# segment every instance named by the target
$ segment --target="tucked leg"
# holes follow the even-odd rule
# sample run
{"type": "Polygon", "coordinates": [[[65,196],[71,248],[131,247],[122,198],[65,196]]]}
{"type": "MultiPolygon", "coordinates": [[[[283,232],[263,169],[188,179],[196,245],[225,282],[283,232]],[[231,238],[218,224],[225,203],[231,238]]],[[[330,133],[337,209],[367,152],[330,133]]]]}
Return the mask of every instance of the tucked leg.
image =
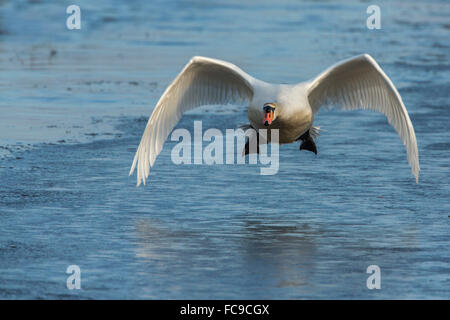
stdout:
{"type": "Polygon", "coordinates": [[[249,137],[248,138],[245,146],[244,155],[250,154],[250,140],[252,139],[256,139],[256,153],[258,154],[260,153],[259,144],[259,134],[255,129],[255,135],[252,135],[249,137]]]}
{"type": "Polygon", "coordinates": [[[302,142],[300,146],[300,150],[307,150],[317,154],[317,149],[314,141],[310,134],[309,129],[308,131],[298,138],[297,140],[301,140],[302,142]]]}

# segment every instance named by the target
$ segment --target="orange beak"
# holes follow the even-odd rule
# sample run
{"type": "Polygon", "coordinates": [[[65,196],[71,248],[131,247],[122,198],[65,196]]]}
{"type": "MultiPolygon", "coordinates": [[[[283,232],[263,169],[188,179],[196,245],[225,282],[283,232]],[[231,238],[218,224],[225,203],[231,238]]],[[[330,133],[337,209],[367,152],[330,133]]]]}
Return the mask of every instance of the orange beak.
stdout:
{"type": "Polygon", "coordinates": [[[265,110],[264,117],[264,125],[267,126],[271,124],[273,120],[273,116],[274,114],[273,109],[269,109],[269,108],[265,110]]]}

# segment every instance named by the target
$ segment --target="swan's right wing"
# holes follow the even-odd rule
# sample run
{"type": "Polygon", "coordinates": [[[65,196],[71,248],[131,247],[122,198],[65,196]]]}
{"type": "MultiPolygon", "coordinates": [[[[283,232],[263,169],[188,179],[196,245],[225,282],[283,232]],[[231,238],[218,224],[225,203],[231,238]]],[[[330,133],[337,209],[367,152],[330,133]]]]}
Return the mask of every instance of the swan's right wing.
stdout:
{"type": "Polygon", "coordinates": [[[414,129],[407,111],[397,90],[391,81],[372,57],[367,54],[363,54],[338,63],[326,70],[317,77],[308,83],[308,97],[310,105],[314,113],[317,113],[321,106],[335,106],[339,108],[348,110],[361,109],[368,109],[377,111],[383,113],[386,117],[389,123],[395,128],[406,148],[408,161],[411,167],[412,172],[418,183],[419,169],[419,164],[417,143],[414,129]]]}
{"type": "Polygon", "coordinates": [[[199,106],[217,104],[238,103],[251,100],[253,96],[253,85],[256,80],[233,64],[224,61],[203,57],[193,57],[162,95],[149,119],[133,161],[130,172],[130,176],[137,166],[137,185],[139,186],[141,182],[145,183],[150,171],[169,134],[185,112],[199,106]]]}

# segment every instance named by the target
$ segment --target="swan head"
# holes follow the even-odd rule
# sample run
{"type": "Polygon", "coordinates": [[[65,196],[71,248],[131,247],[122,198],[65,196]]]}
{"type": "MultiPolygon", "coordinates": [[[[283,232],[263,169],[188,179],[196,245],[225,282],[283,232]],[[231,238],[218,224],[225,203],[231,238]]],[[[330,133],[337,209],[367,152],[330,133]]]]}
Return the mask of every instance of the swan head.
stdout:
{"type": "Polygon", "coordinates": [[[277,107],[275,103],[266,103],[263,108],[264,118],[263,122],[265,126],[269,126],[276,118],[277,114],[276,109],[277,107]]]}

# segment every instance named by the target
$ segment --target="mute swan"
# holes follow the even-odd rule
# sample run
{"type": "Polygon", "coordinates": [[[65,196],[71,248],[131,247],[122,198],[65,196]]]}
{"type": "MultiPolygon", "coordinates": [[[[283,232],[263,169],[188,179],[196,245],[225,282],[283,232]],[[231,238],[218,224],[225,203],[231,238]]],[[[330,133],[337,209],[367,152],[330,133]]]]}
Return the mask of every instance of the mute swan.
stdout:
{"type": "MultiPolygon", "coordinates": [[[[129,174],[131,175],[137,166],[137,185],[147,180],[149,173],[169,134],[185,112],[202,105],[234,103],[248,101],[248,117],[250,124],[244,127],[258,129],[267,128],[269,133],[267,139],[270,143],[270,129],[279,129],[279,144],[290,143],[301,140],[300,150],[308,150],[318,154],[314,140],[318,133],[318,128],[313,127],[314,116],[322,106],[335,106],[341,109],[369,109],[378,111],[384,114],[389,122],[395,129],[406,147],[407,157],[412,173],[418,183],[419,171],[418,149],[414,129],[406,109],[399,94],[391,81],[372,57],[366,53],[340,62],[332,66],[311,80],[292,85],[267,83],[249,75],[231,63],[206,57],[193,57],[161,96],[149,119],[138,148],[129,174]]],[[[248,153],[248,146],[243,153],[248,153]]]]}

